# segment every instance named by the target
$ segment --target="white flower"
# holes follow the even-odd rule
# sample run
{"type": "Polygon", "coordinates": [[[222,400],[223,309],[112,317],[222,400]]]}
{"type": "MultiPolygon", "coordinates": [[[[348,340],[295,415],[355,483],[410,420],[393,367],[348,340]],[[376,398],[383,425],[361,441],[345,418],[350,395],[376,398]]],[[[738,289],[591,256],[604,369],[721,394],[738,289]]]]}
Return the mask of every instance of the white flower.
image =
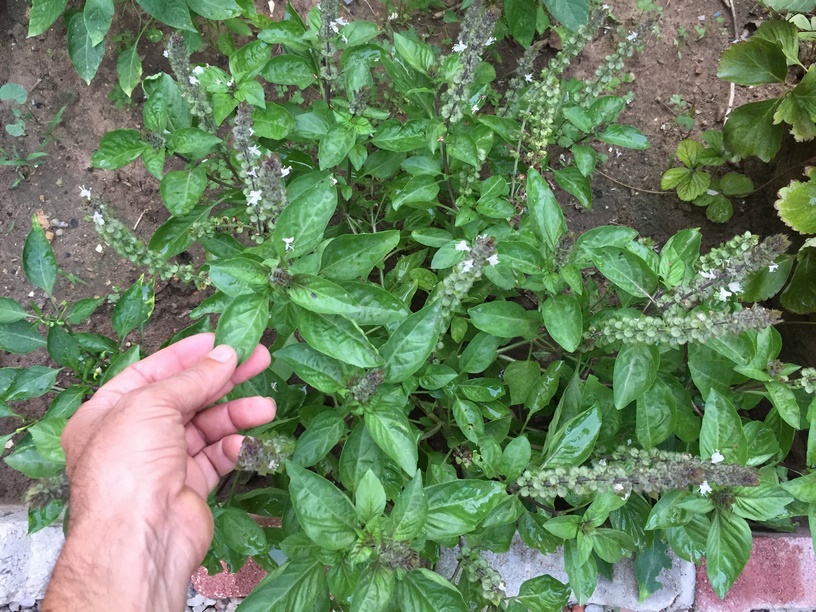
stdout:
{"type": "Polygon", "coordinates": [[[466,252],[471,250],[471,249],[465,240],[461,240],[460,242],[455,245],[455,250],[458,251],[464,251],[466,252]]]}
{"type": "Polygon", "coordinates": [[[743,290],[741,286],[738,282],[733,282],[729,283],[728,288],[731,292],[736,293],[734,294],[739,293],[743,290]]]}
{"type": "Polygon", "coordinates": [[[255,134],[255,132],[253,128],[251,127],[249,127],[249,135],[251,136],[255,134]]]}
{"type": "Polygon", "coordinates": [[[609,10],[610,8],[611,7],[607,4],[603,4],[601,8],[604,10],[609,10]]]}
{"type": "Polygon", "coordinates": [[[288,238],[282,238],[285,247],[285,251],[288,252],[293,250],[294,237],[290,237],[288,238]]]}
{"type": "Polygon", "coordinates": [[[724,461],[724,457],[720,452],[718,448],[711,456],[711,462],[712,464],[716,464],[720,463],[724,461]]]}
{"type": "Polygon", "coordinates": [[[258,204],[262,198],[262,190],[252,190],[247,197],[247,202],[250,206],[254,206],[258,204]]]}
{"type": "Polygon", "coordinates": [[[495,37],[492,37],[492,36],[488,38],[485,44],[485,46],[489,46],[495,42],[496,41],[495,37]]]}
{"type": "Polygon", "coordinates": [[[716,274],[712,272],[701,271],[700,273],[699,273],[701,277],[708,280],[712,280],[716,278],[716,274]]]}
{"type": "Polygon", "coordinates": [[[779,265],[778,264],[774,262],[775,263],[771,263],[768,267],[769,272],[773,272],[778,269],[779,265]]]}
{"type": "Polygon", "coordinates": [[[232,87],[234,83],[234,81],[233,79],[229,79],[226,84],[228,87],[232,87]]]}
{"type": "Polygon", "coordinates": [[[705,495],[703,496],[710,494],[713,490],[707,481],[703,481],[701,485],[699,487],[699,491],[700,495],[705,495]]]}
{"type": "Polygon", "coordinates": [[[254,157],[258,157],[261,155],[261,151],[257,145],[251,145],[248,149],[247,151],[250,156],[254,157]]]}
{"type": "Polygon", "coordinates": [[[464,52],[467,48],[467,45],[461,42],[457,42],[452,48],[452,51],[458,53],[464,52]]]}
{"type": "Polygon", "coordinates": [[[257,178],[256,168],[252,168],[246,172],[247,176],[253,177],[257,178]]]}
{"type": "Polygon", "coordinates": [[[285,177],[289,175],[292,169],[291,166],[282,166],[281,169],[281,177],[285,177]]]}
{"type": "Polygon", "coordinates": [[[499,262],[499,258],[497,254],[493,254],[487,258],[487,263],[488,263],[492,266],[496,266],[499,262]]]}
{"type": "Polygon", "coordinates": [[[277,382],[274,382],[270,384],[270,388],[274,391],[277,391],[277,382]]]}
{"type": "Polygon", "coordinates": [[[619,495],[625,491],[625,488],[623,484],[619,483],[615,483],[613,486],[613,492],[617,495],[619,495]]]}
{"type": "Polygon", "coordinates": [[[197,76],[203,74],[205,70],[203,66],[196,66],[196,67],[192,69],[192,74],[197,75],[197,76]]]}
{"type": "Polygon", "coordinates": [[[524,75],[524,78],[526,82],[532,82],[533,80],[533,75],[532,73],[528,73],[524,75]]]}
{"type": "Polygon", "coordinates": [[[465,273],[469,272],[473,267],[474,265],[474,261],[469,259],[462,262],[462,272],[465,273]]]}
{"type": "Polygon", "coordinates": [[[393,12],[388,15],[388,19],[391,20],[395,20],[398,18],[398,14],[397,12],[393,12]]]}
{"type": "Polygon", "coordinates": [[[719,290],[718,295],[719,300],[724,301],[726,301],[728,297],[729,297],[733,294],[725,288],[721,287],[719,290]]]}
{"type": "Polygon", "coordinates": [[[638,33],[636,32],[631,32],[626,38],[628,39],[626,40],[632,41],[636,40],[638,37],[638,33]]]}
{"type": "Polygon", "coordinates": [[[162,54],[163,56],[163,57],[167,58],[169,57],[169,53],[168,50],[165,49],[162,54]]]}
{"type": "Polygon", "coordinates": [[[340,27],[347,25],[349,24],[343,17],[339,17],[333,21],[329,24],[334,33],[338,33],[340,27]]]}
{"type": "Polygon", "coordinates": [[[338,183],[337,179],[333,176],[331,176],[330,179],[332,183],[332,185],[336,185],[338,183]]]}
{"type": "Polygon", "coordinates": [[[195,85],[199,84],[199,80],[194,76],[192,74],[189,78],[189,82],[191,85],[195,85]]]}
{"type": "Polygon", "coordinates": [[[479,109],[478,104],[474,104],[471,108],[471,112],[474,113],[476,113],[479,109]]]}
{"type": "Polygon", "coordinates": [[[94,211],[93,217],[93,221],[95,225],[101,226],[105,225],[105,221],[103,215],[98,211],[94,211]]]}
{"type": "Polygon", "coordinates": [[[707,189],[706,194],[710,196],[715,196],[719,194],[719,192],[715,190],[711,189],[707,189]]]}
{"type": "Polygon", "coordinates": [[[83,185],[84,186],[80,186],[80,197],[90,199],[92,194],[91,193],[91,189],[87,188],[83,185]]]}
{"type": "Polygon", "coordinates": [[[345,35],[341,35],[341,40],[342,38],[343,43],[347,44],[349,41],[347,37],[345,35]]]}

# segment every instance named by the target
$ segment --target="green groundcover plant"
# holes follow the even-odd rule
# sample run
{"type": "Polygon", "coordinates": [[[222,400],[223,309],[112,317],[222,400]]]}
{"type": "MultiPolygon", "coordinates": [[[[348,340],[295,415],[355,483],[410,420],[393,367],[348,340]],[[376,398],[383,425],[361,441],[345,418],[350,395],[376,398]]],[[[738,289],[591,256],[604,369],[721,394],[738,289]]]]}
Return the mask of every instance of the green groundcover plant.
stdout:
{"type": "Polygon", "coordinates": [[[148,323],[154,307],[154,279],[172,279],[212,290],[191,314],[194,323],[169,341],[215,327],[216,342],[231,344],[244,359],[259,340],[269,345],[274,360],[269,370],[234,389],[229,398],[261,394],[277,400],[278,418],[250,432],[238,462],[244,478],[256,473],[267,477],[262,488],[211,496],[216,535],[204,565],[217,572],[220,559],[236,570],[250,555],[271,572],[242,604],[241,610],[561,610],[572,592],[585,603],[615,562],[633,556],[642,599],[658,589],[669,547],[681,558],[706,564],[715,591],[723,597],[749,559],[752,525],[794,530],[794,517],[816,518],[816,479],[784,466],[798,430],[808,437],[807,466],[815,464],[816,370],[780,361],[779,313],[754,302],[778,291],[786,275],[786,237],[745,234],[703,254],[699,230],[683,229],[659,247],[627,226],[601,226],[579,235],[571,233],[548,177],[583,204],[591,205],[590,175],[603,158],[592,145],[644,148],[647,141],[636,128],[616,123],[627,99],[614,95],[626,59],[654,27],[617,35],[617,47],[586,83],[561,74],[608,17],[608,7],[596,5],[574,29],[557,26],[563,49],[546,63],[531,44],[505,89],[498,89],[491,57],[499,10],[477,1],[466,9],[457,40],[436,48],[393,22],[344,21],[334,0],[325,0],[303,21],[290,5],[283,20],[261,19],[258,34],[234,49],[225,68],[192,63],[182,37],[169,38],[168,70],[145,78],[144,128],[109,131],[92,157],[95,167],[114,170],[139,160],[157,180],[170,217],[145,244],[117,219],[113,207],[82,186],[89,219],[105,242],[149,272],[112,300],[115,339],[77,330],[105,298],[66,304],[53,295],[58,270],[50,246],[35,222],[24,247],[23,266],[28,280],[51,298],[45,309],[0,299],[0,348],[21,354],[44,346],[55,363],[76,372],[79,382],[58,392],[44,418],[31,422],[13,413],[13,403],[49,392],[60,370],[44,366],[0,369],[0,414],[20,419],[17,430],[0,441],[14,444],[5,462],[39,481],[29,494],[31,532],[61,516],[66,492],[59,432],[88,392],[140,357],[140,345],[127,342],[148,323]],[[479,551],[507,552],[514,538],[546,554],[562,546],[569,585],[545,575],[526,581],[512,597],[479,551]],[[432,571],[444,548],[457,548],[458,568],[449,578],[432,571]],[[281,528],[261,528],[248,514],[281,517],[281,528]]]}

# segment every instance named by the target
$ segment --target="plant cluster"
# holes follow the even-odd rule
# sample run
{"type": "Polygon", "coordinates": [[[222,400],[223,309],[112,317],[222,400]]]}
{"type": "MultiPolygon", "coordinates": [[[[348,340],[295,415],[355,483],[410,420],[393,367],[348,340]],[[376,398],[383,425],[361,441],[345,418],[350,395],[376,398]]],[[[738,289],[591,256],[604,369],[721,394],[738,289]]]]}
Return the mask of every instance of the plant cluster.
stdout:
{"type": "MultiPolygon", "coordinates": [[[[539,71],[536,44],[523,56],[509,91],[498,91],[488,57],[502,20],[495,6],[471,2],[453,48],[435,49],[409,32],[384,31],[372,22],[343,20],[335,0],[325,0],[304,20],[288,5],[284,21],[265,20],[254,38],[231,52],[225,68],[193,62],[180,37],[169,38],[167,71],[144,78],[144,127],[108,132],[91,159],[97,168],[114,170],[140,160],[157,180],[170,217],[145,244],[115,220],[115,208],[82,189],[89,217],[106,243],[156,276],[212,289],[190,315],[196,322],[169,341],[215,327],[216,342],[233,345],[242,360],[263,340],[274,356],[270,369],[233,389],[228,399],[261,394],[275,399],[279,414],[273,423],[250,430],[239,467],[268,477],[261,489],[210,497],[216,532],[204,564],[218,572],[220,559],[235,570],[250,556],[271,572],[242,604],[242,610],[294,609],[377,610],[561,610],[572,591],[584,603],[613,563],[633,555],[643,598],[658,588],[657,573],[669,563],[666,544],[683,559],[706,562],[713,588],[723,597],[747,561],[752,544],[749,523],[793,530],[795,516],[816,516],[816,482],[812,473],[795,479],[782,465],[797,430],[815,430],[814,371],[780,361],[779,314],[754,303],[780,290],[787,241],[747,234],[701,255],[701,233],[683,229],[659,248],[629,227],[603,226],[573,235],[547,177],[589,207],[591,171],[603,160],[592,143],[645,148],[646,140],[636,128],[616,123],[627,100],[611,92],[623,79],[622,62],[652,29],[620,34],[617,46],[588,83],[561,74],[608,16],[607,7],[591,6],[575,27],[559,15],[563,49],[539,71]],[[564,546],[568,586],[547,575],[533,578],[512,595],[479,551],[507,552],[515,535],[543,553],[564,546]],[[459,546],[459,569],[449,580],[431,571],[444,548],[459,546]],[[204,259],[183,266],[170,260],[197,243],[204,259]],[[281,528],[261,528],[247,513],[281,517],[281,528]],[[310,104],[295,104],[283,93],[297,86],[310,104]],[[764,400],[770,411],[758,420],[745,415],[764,400]]],[[[23,354],[44,346],[58,364],[80,373],[81,383],[60,392],[43,420],[21,422],[6,462],[30,476],[50,479],[32,493],[32,531],[56,519],[63,509],[59,433],[89,390],[139,357],[138,345],[124,351],[127,335],[146,324],[154,304],[152,281],[141,278],[118,298],[112,314],[119,342],[75,329],[102,301],[28,309],[5,297],[0,303],[0,348],[23,354]]],[[[0,406],[49,391],[59,370],[0,368],[0,406]]],[[[49,245],[35,224],[22,257],[28,280],[51,296],[58,271],[49,245]]],[[[816,444],[809,444],[807,465],[816,464],[816,444]]]]}

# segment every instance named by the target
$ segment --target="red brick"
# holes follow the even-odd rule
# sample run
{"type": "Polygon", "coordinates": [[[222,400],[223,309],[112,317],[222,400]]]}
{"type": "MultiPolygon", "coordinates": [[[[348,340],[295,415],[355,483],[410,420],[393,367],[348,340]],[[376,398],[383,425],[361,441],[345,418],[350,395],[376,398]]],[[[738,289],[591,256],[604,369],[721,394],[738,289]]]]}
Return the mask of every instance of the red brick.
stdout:
{"type": "Polygon", "coordinates": [[[743,612],[778,607],[811,609],[816,606],[816,559],[813,550],[811,536],[800,534],[791,535],[783,534],[767,536],[754,536],[752,554],[741,575],[732,587],[725,599],[721,600],[714,592],[707,578],[705,565],[698,567],[695,612],[743,612]]]}
{"type": "Polygon", "coordinates": [[[234,573],[227,572],[226,565],[222,562],[224,571],[211,576],[204,567],[199,567],[191,578],[195,591],[208,598],[246,597],[266,575],[266,571],[259,566],[250,558],[238,572],[234,573]]]}

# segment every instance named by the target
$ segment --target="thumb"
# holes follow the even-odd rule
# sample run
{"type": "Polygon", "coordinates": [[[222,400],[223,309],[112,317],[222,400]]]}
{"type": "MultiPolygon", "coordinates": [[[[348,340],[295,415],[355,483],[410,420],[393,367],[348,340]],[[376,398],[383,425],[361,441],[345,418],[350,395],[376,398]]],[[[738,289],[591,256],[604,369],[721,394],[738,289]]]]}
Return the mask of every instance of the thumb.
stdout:
{"type": "Polygon", "coordinates": [[[219,345],[191,366],[161,381],[151,384],[149,388],[156,401],[179,411],[185,424],[200,410],[226,395],[234,386],[231,380],[238,364],[237,352],[229,345],[219,345]]]}

